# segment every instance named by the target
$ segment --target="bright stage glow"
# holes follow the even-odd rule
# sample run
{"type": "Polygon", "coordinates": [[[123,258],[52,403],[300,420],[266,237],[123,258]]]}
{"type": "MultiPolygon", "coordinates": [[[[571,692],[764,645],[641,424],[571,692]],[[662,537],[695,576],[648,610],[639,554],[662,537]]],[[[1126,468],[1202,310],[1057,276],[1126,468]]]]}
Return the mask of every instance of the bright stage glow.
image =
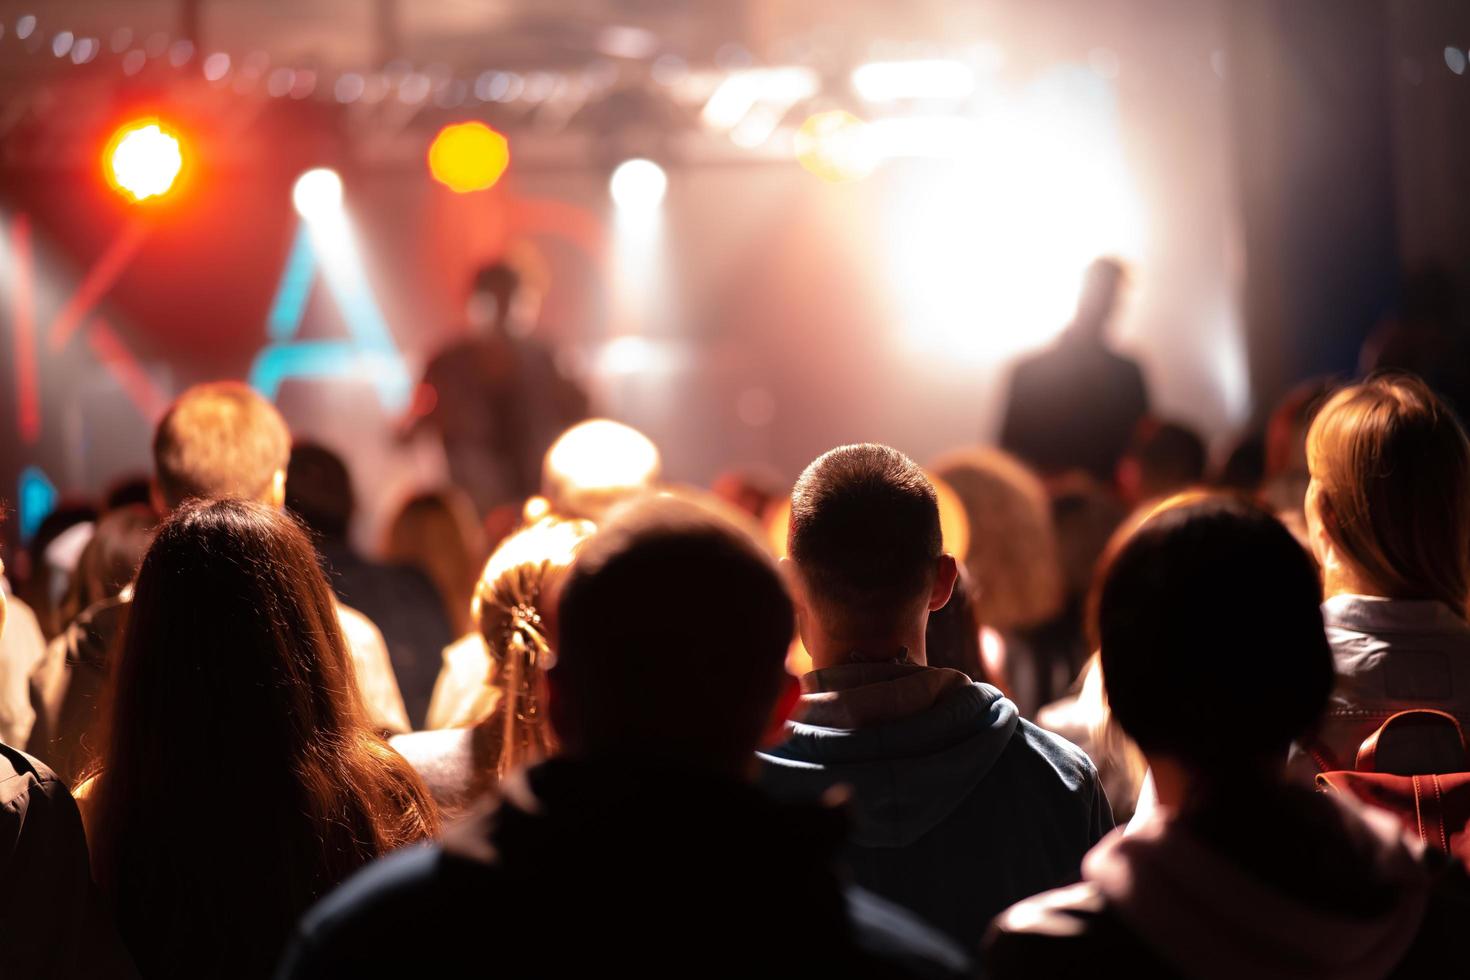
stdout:
{"type": "Polygon", "coordinates": [[[668,179],[662,167],[650,160],[635,158],[623,162],[612,172],[609,188],[614,202],[620,210],[636,212],[649,212],[657,209],[663,200],[667,189],[668,179]]]}
{"type": "Polygon", "coordinates": [[[495,184],[506,170],[510,160],[509,146],[505,137],[480,121],[472,121],[445,126],[431,143],[428,153],[428,165],[433,178],[457,193],[466,193],[487,189],[495,184]]]}
{"type": "Polygon", "coordinates": [[[331,219],[342,214],[343,185],[339,175],[329,168],[315,168],[300,174],[293,187],[292,198],[295,208],[304,219],[315,222],[331,219]]]}
{"type": "Polygon", "coordinates": [[[910,343],[921,351],[994,362],[1045,345],[1064,329],[1073,314],[1084,269],[1097,256],[1113,255],[1132,262],[1145,254],[1146,218],[1124,155],[1112,86],[1085,69],[1064,69],[1043,77],[980,115],[886,120],[869,126],[877,154],[887,162],[883,258],[892,277],[892,302],[910,343]]]}
{"type": "Polygon", "coordinates": [[[840,109],[814,114],[806,120],[795,135],[794,149],[797,160],[806,170],[829,182],[843,182],[862,178],[870,174],[880,161],[871,127],[853,114],[840,109]]]}
{"type": "Polygon", "coordinates": [[[175,134],[156,119],[150,118],[131,122],[119,128],[109,141],[103,155],[104,174],[112,187],[136,202],[164,195],[173,187],[183,165],[181,142],[175,134]]]}
{"type": "Polygon", "coordinates": [[[868,63],[853,70],[851,77],[852,86],[859,96],[869,102],[880,103],[911,99],[961,99],[973,94],[976,85],[974,73],[967,65],[957,61],[936,59],[868,63]]]}

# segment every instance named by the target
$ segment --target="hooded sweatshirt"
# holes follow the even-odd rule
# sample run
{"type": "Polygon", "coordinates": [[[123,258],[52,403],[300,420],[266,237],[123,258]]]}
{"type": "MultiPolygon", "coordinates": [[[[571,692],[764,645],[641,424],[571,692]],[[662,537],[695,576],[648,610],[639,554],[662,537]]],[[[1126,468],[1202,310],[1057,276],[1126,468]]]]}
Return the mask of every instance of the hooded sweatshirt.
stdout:
{"type": "Polygon", "coordinates": [[[1019,718],[1015,705],[990,686],[973,682],[957,671],[906,664],[852,664],[806,675],[799,721],[789,724],[786,741],[761,755],[763,787],[782,800],[814,799],[836,785],[849,792],[853,825],[845,856],[857,884],[912,910],[968,948],[975,948],[992,917],[1020,898],[1078,879],[1082,857],[1114,824],[1094,767],[1079,749],[1019,718]]]}
{"type": "MultiPolygon", "coordinates": [[[[1322,977],[1349,980],[1418,974],[1417,967],[1435,961],[1437,950],[1414,948],[1435,938],[1424,929],[1432,903],[1443,906],[1442,874],[1420,844],[1405,838],[1393,817],[1338,798],[1295,789],[1279,794],[1264,793],[1236,802],[1255,811],[1180,816],[1159,807],[1134,832],[1109,834],[1084,860],[1084,883],[1022,901],[998,919],[986,953],[989,974],[998,977],[1090,975],[1100,961],[1128,975],[1293,980],[1322,977]]],[[[1462,894],[1446,921],[1464,922],[1462,894]]]]}
{"type": "Polygon", "coordinates": [[[969,974],[968,958],[943,936],[889,903],[842,887],[834,859],[845,821],[837,808],[778,805],[745,783],[687,766],[630,756],[596,759],[560,757],[508,777],[499,799],[489,800],[445,832],[442,843],[400,850],[360,871],[307,915],[279,973],[282,980],[360,976],[464,975],[466,963],[494,976],[756,977],[761,976],[921,977],[946,978],[969,974]]]}

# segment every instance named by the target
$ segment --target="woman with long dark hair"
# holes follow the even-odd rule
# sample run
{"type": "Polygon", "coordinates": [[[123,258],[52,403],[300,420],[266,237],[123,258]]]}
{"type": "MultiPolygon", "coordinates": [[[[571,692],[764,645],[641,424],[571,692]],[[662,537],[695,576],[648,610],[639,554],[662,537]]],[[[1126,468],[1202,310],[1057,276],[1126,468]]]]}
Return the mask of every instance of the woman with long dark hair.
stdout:
{"type": "Polygon", "coordinates": [[[89,783],[82,787],[96,879],[113,906],[121,933],[145,977],[263,976],[269,974],[294,923],[308,906],[352,871],[387,851],[435,832],[437,813],[419,777],[368,726],[328,587],[307,537],[290,518],[270,507],[235,499],[183,504],[161,528],[140,569],[118,657],[106,739],[89,783]]]}

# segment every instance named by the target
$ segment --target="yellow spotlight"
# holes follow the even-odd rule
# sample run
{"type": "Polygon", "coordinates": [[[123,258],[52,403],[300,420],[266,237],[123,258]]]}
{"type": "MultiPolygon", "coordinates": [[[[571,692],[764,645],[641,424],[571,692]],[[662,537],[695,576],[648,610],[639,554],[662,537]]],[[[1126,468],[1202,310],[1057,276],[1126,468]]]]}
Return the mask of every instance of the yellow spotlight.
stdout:
{"type": "Polygon", "coordinates": [[[145,118],[127,123],[114,133],[104,150],[103,167],[107,181],[113,188],[136,202],[164,195],[173,187],[183,165],[182,144],[177,135],[156,118],[145,118]]]}
{"type": "Polygon", "coordinates": [[[511,159],[507,138],[479,121],[447,125],[437,134],[428,151],[428,163],[431,174],[438,181],[457,193],[466,193],[486,189],[494,185],[504,173],[511,159]]]}
{"type": "Polygon", "coordinates": [[[795,155],[801,166],[824,180],[835,183],[859,179],[870,174],[879,162],[876,144],[866,123],[851,113],[843,110],[831,110],[813,115],[804,122],[795,135],[795,155]]]}

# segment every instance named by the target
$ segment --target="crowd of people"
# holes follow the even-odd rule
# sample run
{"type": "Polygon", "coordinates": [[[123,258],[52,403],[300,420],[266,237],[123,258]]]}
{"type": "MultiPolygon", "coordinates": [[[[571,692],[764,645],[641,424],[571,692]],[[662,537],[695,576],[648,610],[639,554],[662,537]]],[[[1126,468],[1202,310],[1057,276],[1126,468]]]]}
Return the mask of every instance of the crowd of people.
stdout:
{"type": "MultiPolygon", "coordinates": [[[[1470,445],[1452,410],[1419,378],[1399,373],[1293,391],[1272,420],[1258,468],[1236,457],[1215,472],[1196,433],[1147,413],[1141,374],[1093,351],[1093,367],[1128,392],[1125,426],[1075,407],[1101,435],[1047,439],[1072,423],[1026,409],[1041,389],[1076,388],[1054,365],[1024,368],[1002,448],[966,447],[922,467],[891,446],[851,444],[820,454],[783,495],[731,474],[707,490],[665,481],[658,448],[640,432],[604,419],[572,425],[545,452],[534,489],[518,443],[512,508],[449,489],[416,495],[393,520],[379,555],[354,547],[355,497],[347,465],[330,447],[296,442],[274,406],[237,382],[204,383],[181,394],[156,427],[150,476],[121,484],[98,503],[59,507],[30,542],[0,636],[0,974],[9,977],[251,977],[444,976],[469,964],[504,975],[558,975],[598,967],[647,975],[1369,977],[1425,975],[1449,962],[1469,901],[1464,725],[1470,721],[1470,445]],[[1415,780],[1411,808],[1341,790],[1352,772],[1415,780]]],[[[1096,342],[1117,270],[1097,268],[1070,348],[1096,342]]]]}

